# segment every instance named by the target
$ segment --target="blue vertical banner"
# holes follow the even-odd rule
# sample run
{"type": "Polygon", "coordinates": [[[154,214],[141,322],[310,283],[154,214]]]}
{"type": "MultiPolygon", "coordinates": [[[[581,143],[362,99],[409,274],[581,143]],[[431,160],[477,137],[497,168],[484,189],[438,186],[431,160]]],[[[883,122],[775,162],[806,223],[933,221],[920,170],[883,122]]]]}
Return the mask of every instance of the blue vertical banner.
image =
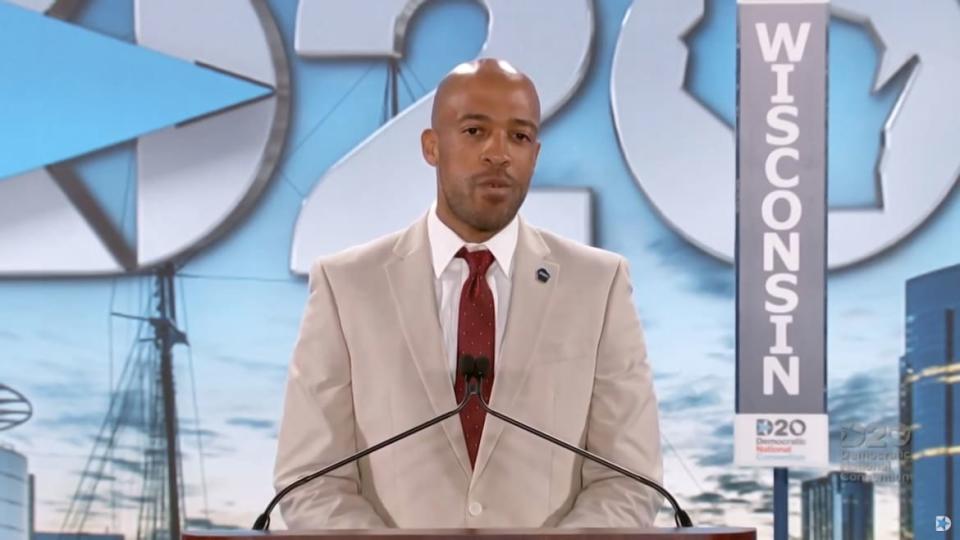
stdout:
{"type": "Polygon", "coordinates": [[[826,412],[826,311],[827,29],[830,5],[824,0],[738,0],[737,225],[737,389],[735,431],[735,460],[738,465],[779,467],[824,466],[828,463],[828,424],[826,412]]]}

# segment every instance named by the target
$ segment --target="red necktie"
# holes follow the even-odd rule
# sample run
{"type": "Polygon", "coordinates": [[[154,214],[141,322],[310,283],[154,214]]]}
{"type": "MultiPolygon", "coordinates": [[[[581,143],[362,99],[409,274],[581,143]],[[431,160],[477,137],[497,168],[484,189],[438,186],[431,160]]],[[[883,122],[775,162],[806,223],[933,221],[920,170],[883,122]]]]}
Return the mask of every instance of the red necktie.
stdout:
{"type": "MultiPolygon", "coordinates": [[[[465,248],[461,248],[455,256],[465,259],[469,267],[470,272],[461,292],[459,311],[457,357],[458,359],[465,355],[488,358],[490,363],[481,388],[482,396],[489,402],[493,383],[495,339],[495,314],[493,296],[486,279],[487,271],[495,259],[489,250],[468,252],[465,248]]],[[[486,414],[477,401],[473,399],[460,413],[460,417],[471,466],[475,464],[486,414]]],[[[454,389],[457,401],[461,401],[466,393],[466,384],[459,374],[455,379],[454,389]]]]}

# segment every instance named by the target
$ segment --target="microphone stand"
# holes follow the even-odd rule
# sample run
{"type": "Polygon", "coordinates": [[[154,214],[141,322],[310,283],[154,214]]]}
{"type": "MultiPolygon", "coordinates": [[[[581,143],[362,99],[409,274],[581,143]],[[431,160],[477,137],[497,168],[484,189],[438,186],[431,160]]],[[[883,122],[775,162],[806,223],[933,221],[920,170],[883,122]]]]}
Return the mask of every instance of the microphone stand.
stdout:
{"type": "Polygon", "coordinates": [[[482,381],[488,369],[489,361],[483,357],[475,358],[465,354],[460,360],[460,374],[467,379],[467,392],[463,399],[454,409],[377,444],[338,461],[318,471],[303,477],[290,484],[277,493],[267,506],[263,513],[258,516],[252,530],[263,531],[269,530],[270,514],[282,498],[295,489],[311,481],[409,436],[410,436],[460,413],[475,395],[478,399],[483,409],[492,416],[568,450],[584,458],[600,464],[653,489],[665,497],[674,509],[674,518],[678,527],[693,527],[692,521],[673,496],[664,488],[654,481],[635,473],[590,452],[579,448],[541,431],[526,425],[491,408],[483,398],[480,390],[482,381]]]}
{"type": "Polygon", "coordinates": [[[257,531],[265,531],[269,530],[271,512],[283,497],[295,489],[317,478],[325,475],[337,469],[398,441],[421,431],[460,413],[465,407],[473,395],[480,395],[480,380],[473,374],[473,364],[469,363],[469,367],[462,366],[461,371],[463,376],[467,377],[467,392],[463,399],[456,408],[377,444],[338,461],[318,471],[303,477],[290,484],[277,493],[267,506],[263,513],[258,516],[252,528],[257,531]]]}
{"type": "MultiPolygon", "coordinates": [[[[466,400],[476,393],[482,408],[489,414],[509,424],[548,441],[591,461],[595,462],[649,487],[653,489],[665,497],[671,505],[674,511],[674,517],[677,527],[693,527],[693,523],[689,516],[670,493],[656,482],[631,471],[597,455],[573,445],[518,421],[491,408],[479,392],[470,392],[466,400]]],[[[489,363],[488,359],[482,357],[473,359],[477,365],[472,371],[477,381],[475,388],[479,388],[483,378],[488,369],[489,363]]],[[[470,370],[466,375],[470,377],[470,370]]]]}

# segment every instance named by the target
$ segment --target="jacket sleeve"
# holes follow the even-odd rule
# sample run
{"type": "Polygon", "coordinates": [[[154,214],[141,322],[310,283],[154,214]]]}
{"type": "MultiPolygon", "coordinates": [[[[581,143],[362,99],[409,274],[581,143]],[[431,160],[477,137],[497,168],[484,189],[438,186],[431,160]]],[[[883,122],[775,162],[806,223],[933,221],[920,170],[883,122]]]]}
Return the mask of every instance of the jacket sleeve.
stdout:
{"type": "MultiPolygon", "coordinates": [[[[615,273],[609,293],[598,350],[594,384],[587,423],[586,449],[657,482],[662,483],[662,463],[657,404],[641,326],[634,306],[627,262],[622,259],[615,273]]],[[[652,527],[663,498],[652,489],[595,463],[584,460],[582,467],[582,488],[569,512],[558,524],[562,527],[652,527]]]]}
{"type": "MultiPolygon", "coordinates": [[[[289,369],[282,422],[279,433],[274,483],[277,490],[356,451],[355,424],[349,355],[330,283],[322,263],[316,263],[310,271],[309,296],[289,369]]],[[[387,526],[361,492],[359,470],[355,462],[298,488],[287,495],[279,505],[288,529],[381,528],[387,526]]]]}

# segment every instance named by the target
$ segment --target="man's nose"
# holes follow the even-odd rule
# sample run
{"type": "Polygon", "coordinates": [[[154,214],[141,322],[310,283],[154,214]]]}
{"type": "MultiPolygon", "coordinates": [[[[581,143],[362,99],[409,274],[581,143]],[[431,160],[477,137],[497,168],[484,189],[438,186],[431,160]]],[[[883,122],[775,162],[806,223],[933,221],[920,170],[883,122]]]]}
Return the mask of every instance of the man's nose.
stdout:
{"type": "Polygon", "coordinates": [[[486,140],[481,157],[484,162],[493,167],[502,168],[508,166],[510,162],[510,157],[508,153],[507,136],[505,133],[495,132],[486,140]]]}

